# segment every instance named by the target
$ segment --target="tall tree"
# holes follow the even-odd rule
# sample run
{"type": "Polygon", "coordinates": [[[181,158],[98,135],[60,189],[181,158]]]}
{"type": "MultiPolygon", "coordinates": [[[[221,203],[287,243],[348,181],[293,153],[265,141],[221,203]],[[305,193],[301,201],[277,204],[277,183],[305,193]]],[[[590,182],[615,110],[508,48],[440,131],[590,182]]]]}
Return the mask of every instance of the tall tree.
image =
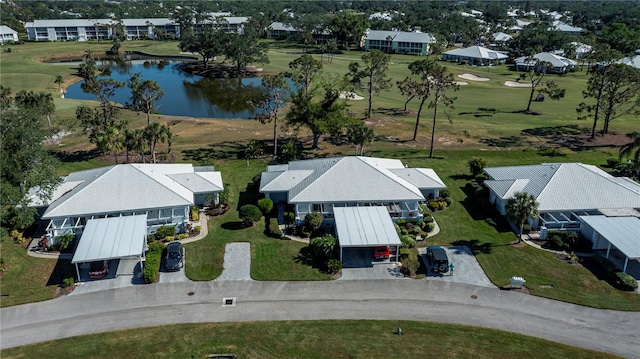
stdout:
{"type": "Polygon", "coordinates": [[[165,142],[167,138],[167,131],[168,127],[157,122],[153,122],[147,126],[144,130],[145,137],[149,145],[150,151],[152,158],[152,163],[156,163],[156,147],[158,142],[165,142]]]}
{"type": "Polygon", "coordinates": [[[303,91],[307,97],[308,95],[315,77],[322,71],[322,63],[314,59],[311,55],[303,54],[298,58],[289,63],[289,67],[293,72],[290,76],[298,88],[298,91],[303,91]]]}
{"type": "Polygon", "coordinates": [[[108,125],[104,130],[100,130],[97,134],[96,141],[97,146],[100,151],[104,153],[111,153],[114,157],[115,164],[118,164],[117,154],[124,148],[125,137],[125,133],[118,126],[114,125],[108,125]]]}
{"type": "Polygon", "coordinates": [[[421,115],[424,104],[431,94],[433,73],[436,65],[435,62],[428,60],[418,60],[409,64],[408,67],[412,74],[418,77],[417,81],[412,79],[413,83],[415,95],[420,101],[416,117],[416,121],[412,140],[416,142],[421,115]]]}
{"type": "Polygon", "coordinates": [[[352,118],[347,127],[347,136],[349,143],[353,144],[355,149],[355,154],[361,156],[363,155],[365,146],[371,143],[375,139],[375,135],[374,130],[363,122],[352,118]]]}
{"type": "Polygon", "coordinates": [[[418,84],[413,78],[407,77],[401,81],[397,81],[396,84],[402,95],[406,97],[406,101],[404,103],[404,112],[407,112],[407,107],[408,103],[418,95],[418,84]]]}
{"type": "Polygon", "coordinates": [[[432,77],[431,83],[433,98],[428,106],[433,109],[433,115],[432,132],[431,137],[429,158],[433,158],[433,153],[435,137],[436,126],[438,106],[441,104],[453,110],[453,102],[456,101],[454,97],[447,96],[447,90],[452,89],[456,92],[459,87],[454,80],[453,74],[449,72],[445,66],[435,65],[431,73],[432,77]]]}
{"type": "Polygon", "coordinates": [[[361,57],[364,65],[362,68],[359,62],[351,62],[349,65],[349,74],[351,83],[357,88],[363,90],[367,90],[369,97],[367,117],[371,117],[372,111],[372,102],[374,94],[378,94],[383,90],[391,88],[391,79],[388,75],[388,67],[391,56],[378,50],[372,50],[361,57]]]}
{"type": "Polygon", "coordinates": [[[51,116],[55,111],[55,105],[51,94],[42,92],[40,93],[35,93],[32,91],[28,91],[22,90],[15,95],[15,105],[22,109],[30,109],[36,113],[46,117],[50,132],[52,127],[51,122],[51,116]]]}
{"type": "Polygon", "coordinates": [[[592,129],[592,138],[595,137],[595,130],[597,121],[602,117],[603,123],[602,135],[608,133],[610,124],[614,120],[622,116],[632,115],[630,116],[640,116],[640,73],[635,69],[627,65],[614,63],[599,68],[591,72],[591,76],[587,84],[587,88],[583,92],[583,98],[595,98],[595,103],[589,105],[583,102],[577,107],[578,114],[584,113],[583,119],[593,114],[594,122],[592,129]]]}
{"type": "Polygon", "coordinates": [[[280,110],[284,107],[291,91],[286,77],[282,74],[277,75],[271,75],[263,76],[262,81],[262,85],[266,90],[265,96],[259,99],[254,101],[254,106],[260,110],[260,112],[255,118],[263,124],[273,122],[273,144],[274,142],[273,157],[277,158],[278,142],[278,118],[280,110]]]}
{"type": "Polygon", "coordinates": [[[520,243],[522,237],[524,224],[528,218],[536,219],[538,215],[538,208],[539,204],[536,200],[534,196],[526,192],[516,192],[513,197],[508,199],[506,205],[506,213],[507,219],[517,225],[519,229],[518,238],[518,243],[520,243]]]}
{"type": "Polygon", "coordinates": [[[343,49],[347,49],[350,44],[355,44],[360,48],[360,41],[364,35],[368,24],[367,19],[362,15],[357,15],[344,12],[340,12],[332,18],[332,19],[329,23],[329,29],[343,49]]]}
{"type": "Polygon", "coordinates": [[[529,65],[528,71],[520,75],[520,80],[528,80],[531,84],[530,94],[528,99],[528,103],[525,112],[529,113],[531,104],[533,100],[533,96],[536,91],[546,94],[553,100],[558,100],[564,96],[565,90],[558,88],[554,81],[547,81],[543,83],[542,81],[551,70],[552,66],[549,62],[541,61],[529,56],[526,60],[529,65]]]}
{"type": "Polygon", "coordinates": [[[640,178],[640,129],[626,135],[632,141],[620,147],[619,154],[619,158],[621,161],[623,157],[630,157],[635,169],[637,178],[640,178]]]}
{"type": "Polygon", "coordinates": [[[238,73],[246,69],[247,65],[254,63],[269,63],[268,52],[269,45],[265,42],[260,42],[255,32],[251,31],[251,28],[246,28],[244,34],[232,33],[228,34],[228,40],[224,49],[224,56],[235,63],[236,70],[238,73]]]}
{"type": "Polygon", "coordinates": [[[132,92],[131,101],[128,105],[133,111],[143,111],[146,115],[148,125],[150,122],[150,114],[156,111],[157,109],[155,102],[164,96],[164,92],[156,81],[150,80],[140,80],[141,74],[139,73],[135,73],[130,76],[128,84],[132,92]]]}
{"type": "Polygon", "coordinates": [[[210,60],[225,53],[225,45],[230,39],[230,35],[222,29],[216,29],[211,26],[203,26],[196,32],[190,29],[185,30],[185,32],[181,34],[179,45],[180,50],[196,53],[202,56],[203,60],[203,66],[207,67],[210,60]]]}
{"type": "Polygon", "coordinates": [[[58,85],[59,93],[62,94],[63,94],[62,87],[63,82],[64,84],[64,78],[59,74],[58,74],[55,76],[54,83],[58,85]]]}
{"type": "Polygon", "coordinates": [[[18,229],[24,229],[33,223],[35,212],[33,208],[29,207],[30,201],[27,194],[30,189],[37,188],[40,196],[45,199],[50,197],[60,180],[56,173],[58,161],[41,145],[48,134],[40,118],[41,114],[31,109],[20,109],[4,106],[0,109],[2,120],[0,124],[0,183],[2,183],[2,190],[0,194],[0,223],[18,229]]]}

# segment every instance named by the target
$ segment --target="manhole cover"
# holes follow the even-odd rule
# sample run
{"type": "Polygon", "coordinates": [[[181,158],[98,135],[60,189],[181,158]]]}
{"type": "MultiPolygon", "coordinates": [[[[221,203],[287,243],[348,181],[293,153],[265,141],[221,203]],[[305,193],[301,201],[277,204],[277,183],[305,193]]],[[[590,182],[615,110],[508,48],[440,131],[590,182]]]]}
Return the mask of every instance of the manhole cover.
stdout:
{"type": "Polygon", "coordinates": [[[236,298],[234,297],[230,297],[228,298],[223,298],[222,302],[222,306],[235,306],[236,298]]]}
{"type": "Polygon", "coordinates": [[[473,299],[477,299],[478,298],[477,295],[471,295],[472,300],[473,299]]]}
{"type": "Polygon", "coordinates": [[[188,292],[188,296],[192,296],[196,293],[193,292],[188,292]]]}

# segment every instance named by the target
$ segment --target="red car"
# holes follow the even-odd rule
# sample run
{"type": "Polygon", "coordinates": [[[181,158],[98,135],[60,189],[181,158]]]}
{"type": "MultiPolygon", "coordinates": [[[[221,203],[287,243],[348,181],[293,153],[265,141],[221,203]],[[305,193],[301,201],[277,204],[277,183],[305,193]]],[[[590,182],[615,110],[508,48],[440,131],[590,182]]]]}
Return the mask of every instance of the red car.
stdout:
{"type": "Polygon", "coordinates": [[[109,270],[108,271],[109,262],[105,260],[101,261],[91,262],[89,272],[89,277],[92,278],[100,278],[104,277],[108,274],[109,270]]]}
{"type": "Polygon", "coordinates": [[[388,246],[378,246],[380,247],[375,247],[374,252],[374,258],[377,259],[388,259],[390,256],[390,247],[388,246]]]}

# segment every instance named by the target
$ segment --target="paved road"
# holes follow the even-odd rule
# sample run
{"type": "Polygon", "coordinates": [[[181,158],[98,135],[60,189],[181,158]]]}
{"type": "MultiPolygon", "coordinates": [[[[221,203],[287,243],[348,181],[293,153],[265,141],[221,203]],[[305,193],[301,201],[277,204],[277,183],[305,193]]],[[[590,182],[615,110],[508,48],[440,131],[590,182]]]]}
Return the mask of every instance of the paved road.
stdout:
{"type": "Polygon", "coordinates": [[[147,326],[179,323],[333,319],[415,320],[476,325],[530,335],[568,344],[637,358],[640,351],[640,312],[621,312],[589,308],[508,291],[441,281],[390,280],[307,282],[218,281],[156,284],[123,288],[58,298],[50,301],[29,304],[1,309],[0,348],[6,348],[78,335],[147,326]],[[237,297],[236,306],[222,306],[223,297],[237,297]]]}

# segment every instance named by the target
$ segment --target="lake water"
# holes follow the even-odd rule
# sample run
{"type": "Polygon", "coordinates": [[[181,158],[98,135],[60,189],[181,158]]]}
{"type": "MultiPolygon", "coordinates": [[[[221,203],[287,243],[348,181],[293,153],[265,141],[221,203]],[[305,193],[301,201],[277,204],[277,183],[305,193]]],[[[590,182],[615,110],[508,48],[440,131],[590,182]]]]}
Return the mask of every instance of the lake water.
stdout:
{"type": "MultiPolygon", "coordinates": [[[[157,61],[134,60],[123,63],[105,62],[111,69],[111,77],[118,81],[127,82],[131,73],[141,72],[141,80],[151,79],[157,82],[164,92],[164,96],[156,102],[159,114],[207,118],[234,118],[247,119],[255,117],[257,111],[252,104],[252,100],[260,98],[264,92],[260,78],[228,78],[214,79],[188,74],[178,70],[177,66],[180,62],[170,61],[165,65],[160,65],[157,61]]],[[[82,81],[68,87],[65,98],[97,100],[93,94],[84,93],[81,88],[82,81]]],[[[128,86],[118,90],[112,100],[123,105],[130,101],[131,92],[128,86]]],[[[76,63],[64,63],[64,65],[76,65],[76,63]]],[[[98,61],[98,65],[104,64],[98,61]]]]}

